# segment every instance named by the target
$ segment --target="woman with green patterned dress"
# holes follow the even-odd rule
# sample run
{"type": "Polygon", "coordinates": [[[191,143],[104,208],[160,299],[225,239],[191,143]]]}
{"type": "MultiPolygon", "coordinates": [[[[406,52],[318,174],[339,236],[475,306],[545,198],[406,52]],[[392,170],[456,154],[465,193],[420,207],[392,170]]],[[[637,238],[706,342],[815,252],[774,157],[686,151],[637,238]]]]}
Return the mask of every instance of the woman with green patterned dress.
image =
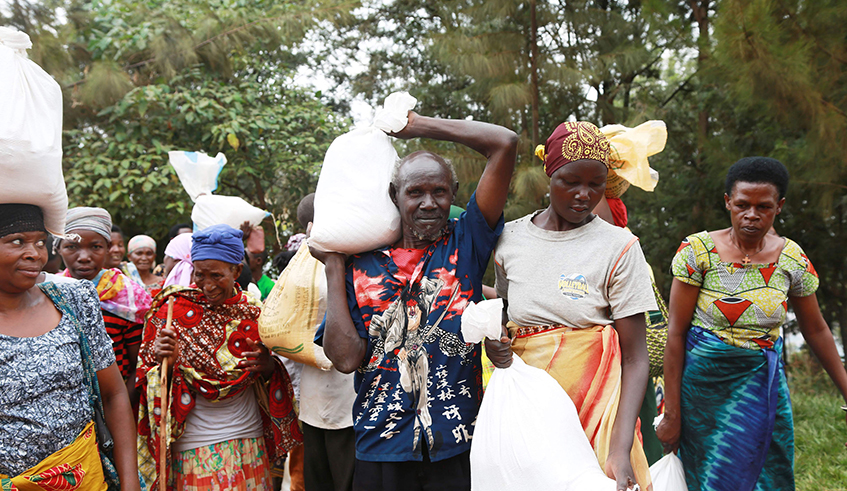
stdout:
{"type": "Polygon", "coordinates": [[[689,490],[765,491],[794,490],[794,445],[791,406],[782,359],[783,340],[780,333],[790,302],[805,340],[847,400],[847,377],[830,330],[821,314],[815,294],[820,281],[812,263],[798,244],[776,234],[772,227],[785,202],[789,171],[778,160],[751,156],[740,160],[730,168],[726,180],[725,205],[731,216],[731,228],[694,234],[684,239],[672,263],[673,282],[670,299],[669,335],[665,355],[665,416],[656,433],[668,451],[679,449],[689,490]]]}

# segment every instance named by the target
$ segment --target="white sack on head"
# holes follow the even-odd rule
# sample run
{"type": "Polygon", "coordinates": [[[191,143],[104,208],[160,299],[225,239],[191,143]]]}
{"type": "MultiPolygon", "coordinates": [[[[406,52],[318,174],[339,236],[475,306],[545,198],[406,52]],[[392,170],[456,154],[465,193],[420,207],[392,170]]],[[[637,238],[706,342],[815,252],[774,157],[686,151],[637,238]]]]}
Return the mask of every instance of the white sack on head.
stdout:
{"type": "Polygon", "coordinates": [[[472,491],[616,491],[616,482],[605,475],[585,434],[572,400],[556,381],[544,371],[526,364],[515,354],[510,368],[495,370],[486,389],[477,419],[470,454],[472,491]]]}
{"type": "Polygon", "coordinates": [[[62,94],[58,83],[39,66],[27,58],[25,51],[33,45],[26,34],[7,27],[0,27],[0,109],[0,189],[0,202],[28,204],[40,207],[44,215],[45,228],[53,235],[63,237],[68,201],[61,163],[62,153],[61,139],[62,123],[62,94]]]}
{"type": "Polygon", "coordinates": [[[365,252],[392,244],[400,238],[400,215],[389,196],[389,185],[398,156],[386,131],[399,132],[407,123],[407,115],[416,103],[416,99],[406,93],[395,93],[388,97],[383,108],[377,111],[373,127],[358,128],[335,139],[327,151],[317,186],[314,207],[314,219],[309,244],[320,250],[353,254],[365,252]]]}
{"type": "Polygon", "coordinates": [[[170,162],[184,188],[194,202],[201,195],[209,195],[218,188],[218,177],[227,160],[223,153],[219,153],[213,158],[202,152],[176,151],[168,152],[170,162]]]}
{"type": "Polygon", "coordinates": [[[210,226],[218,224],[225,224],[237,229],[246,221],[255,226],[271,214],[266,211],[251,205],[240,197],[213,195],[201,195],[195,201],[191,216],[196,230],[202,230],[210,226]]]}

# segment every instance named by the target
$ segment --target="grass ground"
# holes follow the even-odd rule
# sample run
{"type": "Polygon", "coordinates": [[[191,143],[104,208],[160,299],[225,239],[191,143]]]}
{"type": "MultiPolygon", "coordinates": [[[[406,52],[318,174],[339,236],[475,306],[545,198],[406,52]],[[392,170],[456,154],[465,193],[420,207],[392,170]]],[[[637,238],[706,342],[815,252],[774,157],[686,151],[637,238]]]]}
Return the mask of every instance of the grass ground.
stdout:
{"type": "Polygon", "coordinates": [[[843,491],[847,490],[847,426],[845,422],[845,412],[839,408],[845,403],[828,377],[815,359],[804,350],[793,355],[789,363],[788,374],[794,412],[796,453],[795,460],[795,477],[798,491],[843,491]]]}

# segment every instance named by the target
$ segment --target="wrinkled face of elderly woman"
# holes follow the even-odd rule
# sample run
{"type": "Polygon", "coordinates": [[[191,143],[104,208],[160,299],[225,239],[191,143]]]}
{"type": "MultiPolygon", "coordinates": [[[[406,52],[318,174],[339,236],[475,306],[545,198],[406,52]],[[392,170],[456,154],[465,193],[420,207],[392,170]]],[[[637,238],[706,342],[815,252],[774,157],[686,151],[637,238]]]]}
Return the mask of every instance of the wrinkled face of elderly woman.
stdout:
{"type": "Polygon", "coordinates": [[[38,231],[11,233],[0,237],[0,290],[9,293],[21,293],[33,287],[48,257],[46,246],[47,233],[38,231]]]}
{"type": "Polygon", "coordinates": [[[97,233],[89,230],[72,230],[68,232],[80,235],[80,241],[62,240],[58,251],[73,278],[78,279],[93,280],[104,266],[109,248],[109,243],[104,237],[97,233]]]}
{"type": "Polygon", "coordinates": [[[155,253],[152,248],[143,247],[133,250],[128,256],[129,260],[136,266],[139,271],[150,271],[153,269],[155,262],[155,253]]]}
{"type": "Polygon", "coordinates": [[[194,261],[193,280],[197,287],[202,290],[210,304],[214,306],[220,305],[234,296],[236,279],[240,276],[243,264],[233,264],[218,260],[210,259],[194,261]]]}

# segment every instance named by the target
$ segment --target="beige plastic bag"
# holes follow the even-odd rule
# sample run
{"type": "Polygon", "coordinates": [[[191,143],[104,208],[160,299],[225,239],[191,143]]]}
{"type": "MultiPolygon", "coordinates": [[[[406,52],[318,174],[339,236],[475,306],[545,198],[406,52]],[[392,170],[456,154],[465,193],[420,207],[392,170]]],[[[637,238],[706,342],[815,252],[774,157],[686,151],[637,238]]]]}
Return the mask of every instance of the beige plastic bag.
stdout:
{"type": "Polygon", "coordinates": [[[310,255],[307,242],[304,241],[281,275],[265,301],[258,323],[259,333],[264,344],[273,352],[289,359],[325,370],[331,369],[332,363],[325,355],[322,348],[314,343],[314,338],[317,328],[323,319],[326,308],[326,282],[324,265],[310,255]]]}
{"type": "Polygon", "coordinates": [[[664,149],[667,139],[667,129],[665,123],[659,120],[650,120],[634,128],[630,128],[620,125],[607,125],[600,129],[609,141],[611,149],[610,156],[610,170],[607,182],[606,197],[619,197],[628,189],[630,184],[649,192],[653,191],[658,183],[659,177],[658,173],[649,166],[648,157],[657,154],[664,149]]]}

